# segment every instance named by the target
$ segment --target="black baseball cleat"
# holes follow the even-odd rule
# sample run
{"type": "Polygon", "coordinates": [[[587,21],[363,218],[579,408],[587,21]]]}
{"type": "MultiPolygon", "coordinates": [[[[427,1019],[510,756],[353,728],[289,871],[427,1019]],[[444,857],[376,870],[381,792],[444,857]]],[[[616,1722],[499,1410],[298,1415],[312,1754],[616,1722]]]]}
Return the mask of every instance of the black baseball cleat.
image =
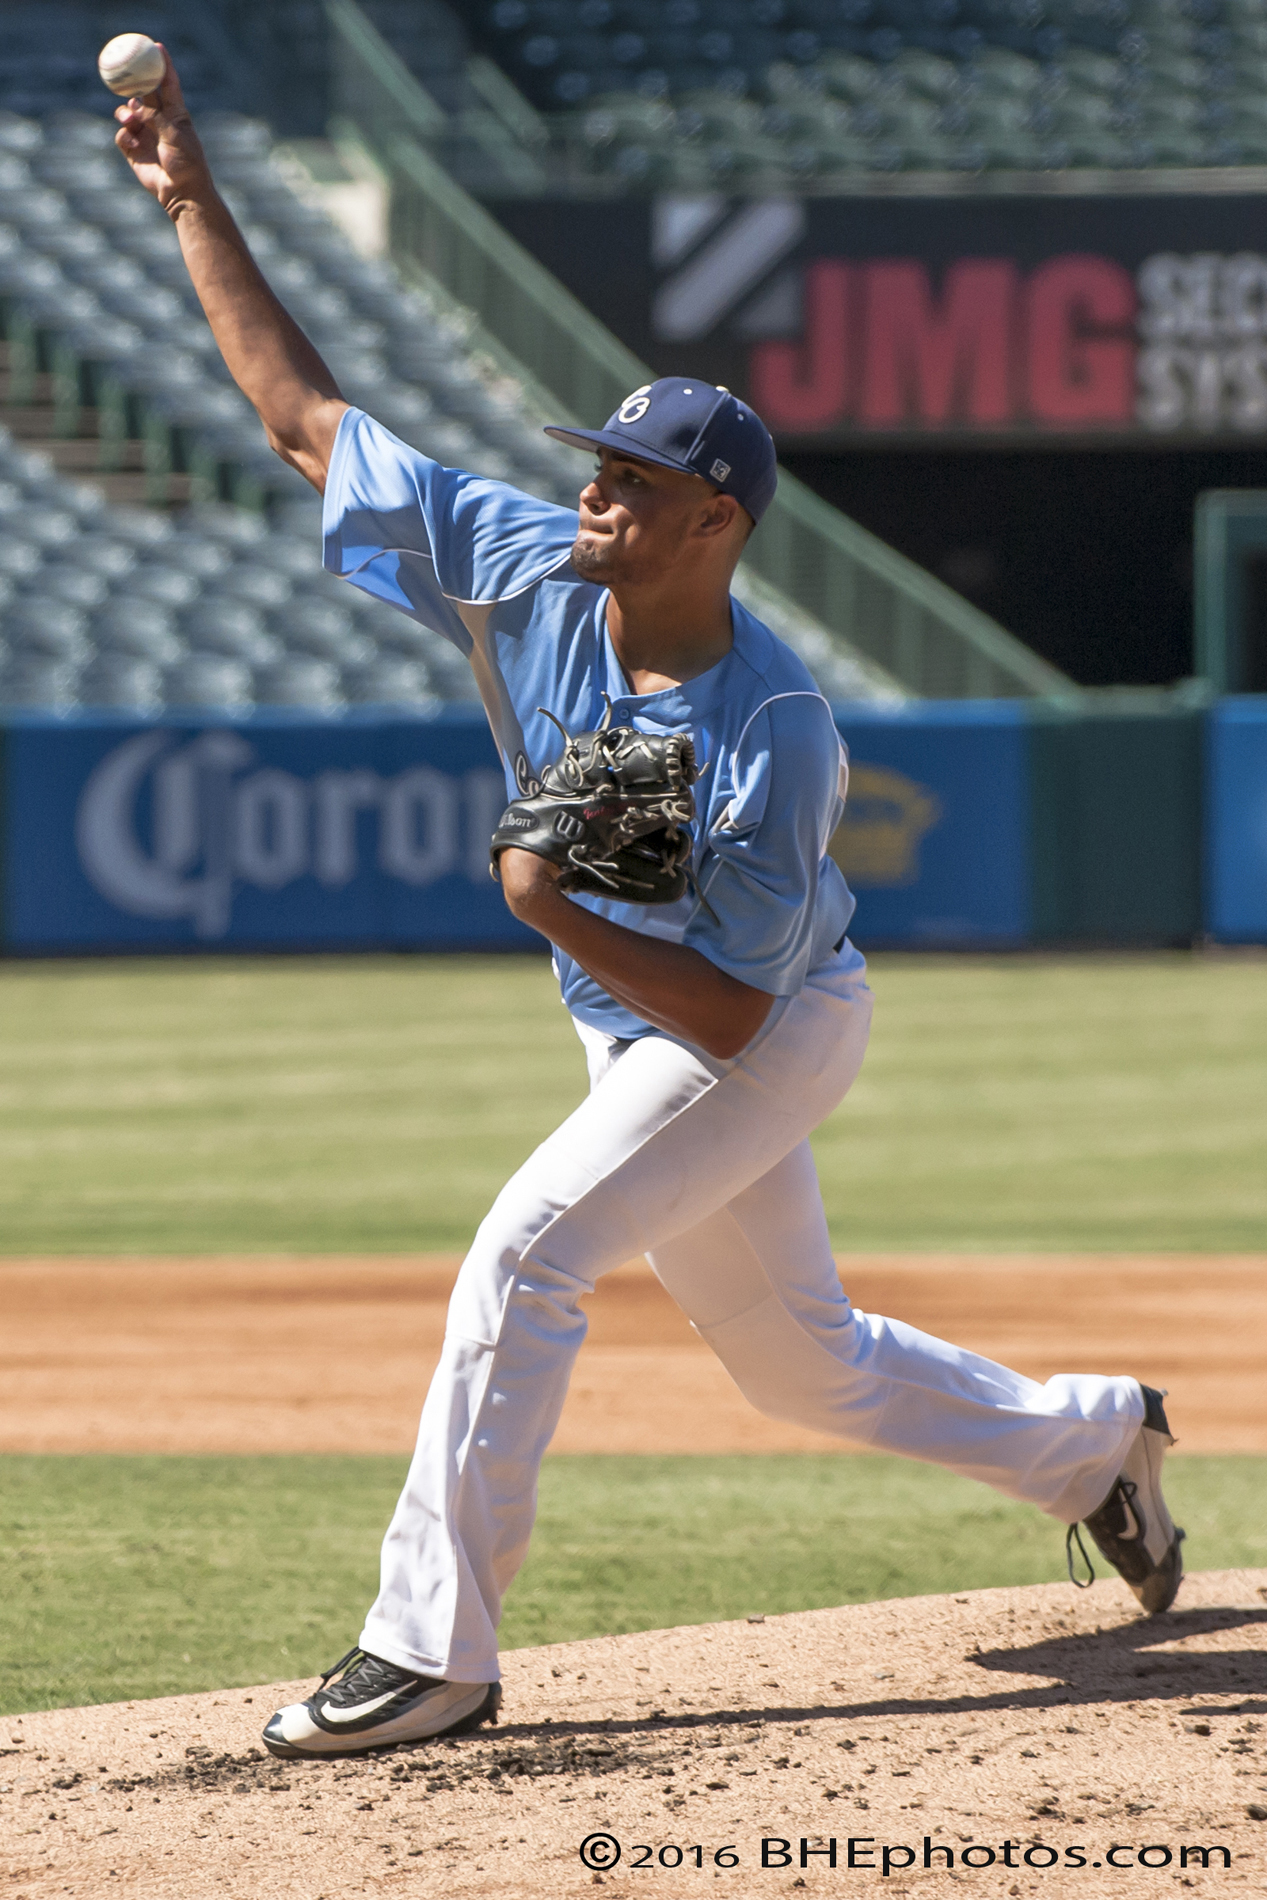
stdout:
{"type": "MultiPolygon", "coordinates": [[[[1161,1470],[1165,1452],[1174,1441],[1167,1422],[1162,1393],[1141,1384],[1146,1413],[1113,1488],[1098,1509],[1083,1521],[1097,1548],[1118,1571],[1149,1615],[1164,1611],[1172,1605],[1181,1583],[1183,1530],[1175,1528],[1161,1490],[1161,1470]]],[[[1070,1579],[1080,1588],[1089,1587],[1095,1575],[1075,1523],[1068,1528],[1067,1551],[1070,1579]],[[1075,1540],[1090,1573],[1084,1581],[1075,1576],[1073,1551],[1075,1540]]]]}
{"type": "Polygon", "coordinates": [[[353,1648],[321,1678],[321,1686],[307,1701],[282,1708],[273,1715],[262,1734],[268,1752],[283,1759],[336,1757],[413,1741],[467,1732],[486,1722],[495,1723],[501,1700],[500,1683],[454,1683],[412,1672],[353,1648]]]}

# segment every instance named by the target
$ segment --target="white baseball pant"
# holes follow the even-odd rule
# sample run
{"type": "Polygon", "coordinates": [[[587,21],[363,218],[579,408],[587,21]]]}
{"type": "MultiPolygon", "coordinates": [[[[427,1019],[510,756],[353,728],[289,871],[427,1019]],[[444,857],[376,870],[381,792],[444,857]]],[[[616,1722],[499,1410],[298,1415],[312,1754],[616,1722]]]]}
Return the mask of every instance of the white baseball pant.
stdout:
{"type": "Polygon", "coordinates": [[[856,1311],[841,1292],[807,1135],[846,1094],[863,1061],[873,1005],[860,960],[850,945],[812,978],[753,1049],[730,1061],[714,1061],[658,1033],[626,1044],[584,1029],[593,1086],[587,1099],[533,1154],[501,1192],[479,1230],[454,1287],[442,1355],[424,1404],[416,1452],[382,1550],[381,1589],[359,1641],[370,1654],[429,1675],[477,1683],[498,1678],[496,1634],[503,1596],[525,1557],[535,1510],[537,1473],[564,1403],[572,1363],[587,1329],[580,1303],[601,1274],[643,1253],[748,1399],[763,1412],[863,1446],[941,1464],[1072,1523],[1103,1503],[1144,1414],[1140,1388],[1132,1378],[1060,1374],[1042,1385],[900,1322],[856,1311]]]}

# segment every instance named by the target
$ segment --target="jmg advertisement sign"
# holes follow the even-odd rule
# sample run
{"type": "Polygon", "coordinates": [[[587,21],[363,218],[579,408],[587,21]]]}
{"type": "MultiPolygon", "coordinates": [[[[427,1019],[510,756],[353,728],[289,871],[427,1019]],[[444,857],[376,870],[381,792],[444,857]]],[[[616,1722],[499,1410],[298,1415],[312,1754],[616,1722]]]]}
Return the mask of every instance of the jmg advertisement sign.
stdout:
{"type": "Polygon", "coordinates": [[[783,198],[745,201],[700,194],[598,205],[523,202],[495,207],[506,226],[660,374],[699,374],[745,395],[786,445],[822,446],[964,437],[1036,445],[1135,441],[1240,443],[1267,438],[1267,248],[1260,201],[1247,196],[783,198]]]}

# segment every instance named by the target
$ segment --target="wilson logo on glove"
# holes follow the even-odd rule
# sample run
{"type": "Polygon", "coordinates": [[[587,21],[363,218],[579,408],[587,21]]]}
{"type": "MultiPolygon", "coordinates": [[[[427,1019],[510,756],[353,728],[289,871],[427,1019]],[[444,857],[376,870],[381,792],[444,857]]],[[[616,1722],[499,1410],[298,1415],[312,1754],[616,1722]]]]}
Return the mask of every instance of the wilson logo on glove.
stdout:
{"type": "Polygon", "coordinates": [[[588,893],[635,904],[672,904],[690,888],[691,838],[688,829],[696,814],[692,788],[700,775],[689,734],[648,735],[628,726],[612,727],[609,700],[600,728],[572,737],[546,709],[539,709],[558,726],[566,742],[560,757],[543,772],[540,791],[510,803],[491,840],[491,873],[497,878],[500,853],[508,848],[525,849],[561,867],[559,888],[566,893],[588,893]]]}

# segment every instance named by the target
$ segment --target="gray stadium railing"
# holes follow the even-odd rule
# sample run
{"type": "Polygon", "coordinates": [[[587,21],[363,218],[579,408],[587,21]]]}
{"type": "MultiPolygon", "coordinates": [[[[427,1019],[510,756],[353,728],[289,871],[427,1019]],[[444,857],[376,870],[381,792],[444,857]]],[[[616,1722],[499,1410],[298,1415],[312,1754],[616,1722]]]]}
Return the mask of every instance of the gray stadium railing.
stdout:
{"type": "MultiPolygon", "coordinates": [[[[333,131],[362,145],[388,174],[392,250],[440,282],[553,399],[563,420],[600,419],[616,408],[627,392],[655,376],[452,179],[428,149],[444,139],[448,118],[351,0],[325,0],[331,27],[333,131]]],[[[832,507],[784,470],[778,492],[746,559],[762,578],[900,682],[906,692],[925,697],[1079,697],[1077,685],[954,591],[832,507]]]]}

